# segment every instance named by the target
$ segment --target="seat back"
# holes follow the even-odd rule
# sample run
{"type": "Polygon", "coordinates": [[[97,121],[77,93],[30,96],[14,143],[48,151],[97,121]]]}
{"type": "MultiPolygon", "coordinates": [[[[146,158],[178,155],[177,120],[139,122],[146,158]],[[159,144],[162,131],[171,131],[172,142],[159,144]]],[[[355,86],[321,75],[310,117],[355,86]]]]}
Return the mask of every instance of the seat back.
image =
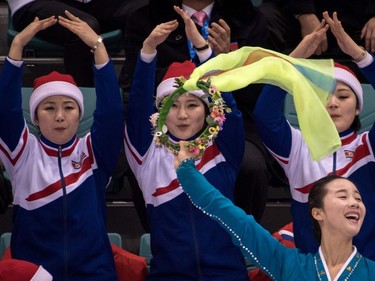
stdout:
{"type": "MultiPolygon", "coordinates": [[[[9,232],[4,232],[0,237],[0,260],[4,253],[7,248],[10,247],[11,233],[9,232]]],[[[111,243],[114,244],[119,247],[122,247],[122,237],[117,233],[108,233],[108,236],[111,243]]]]}
{"type": "MultiPolygon", "coordinates": [[[[360,114],[361,130],[360,128],[359,133],[370,130],[372,126],[375,121],[375,91],[371,85],[372,84],[368,84],[362,83],[363,93],[363,97],[364,103],[363,108],[360,114]]],[[[294,128],[299,128],[298,120],[292,96],[288,94],[285,99],[283,111],[286,118],[294,128]]]]}
{"type": "Polygon", "coordinates": [[[152,257],[151,246],[150,237],[150,233],[145,233],[141,236],[140,240],[139,255],[146,258],[146,264],[148,269],[150,269],[150,262],[152,257]]]}
{"type": "Polygon", "coordinates": [[[108,236],[111,243],[114,244],[119,247],[122,248],[122,238],[120,234],[116,233],[108,233],[108,236]]]}
{"type": "Polygon", "coordinates": [[[0,260],[3,255],[6,249],[10,246],[11,234],[10,232],[4,232],[0,237],[0,260]]]}

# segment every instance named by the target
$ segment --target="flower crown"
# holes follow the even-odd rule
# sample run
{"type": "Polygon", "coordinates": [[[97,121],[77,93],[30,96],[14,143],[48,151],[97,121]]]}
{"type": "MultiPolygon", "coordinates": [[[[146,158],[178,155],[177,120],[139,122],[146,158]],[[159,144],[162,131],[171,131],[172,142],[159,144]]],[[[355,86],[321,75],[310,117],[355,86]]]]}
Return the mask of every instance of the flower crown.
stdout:
{"type": "MultiPolygon", "coordinates": [[[[226,106],[221,94],[211,83],[210,78],[205,81],[200,79],[197,83],[198,88],[202,90],[205,94],[200,97],[202,99],[209,98],[209,104],[210,114],[206,118],[207,126],[199,136],[195,139],[187,142],[187,146],[190,152],[194,154],[200,159],[208,145],[208,144],[216,138],[220,130],[222,130],[225,119],[225,112],[229,112],[232,110],[226,106]]],[[[168,129],[165,123],[170,109],[176,100],[181,96],[187,92],[182,86],[183,86],[186,80],[183,76],[175,79],[175,84],[176,90],[162,100],[161,106],[159,107],[157,112],[150,116],[150,121],[153,127],[154,142],[159,147],[165,146],[168,150],[175,155],[177,155],[180,149],[179,143],[172,143],[167,133],[168,129]]]]}

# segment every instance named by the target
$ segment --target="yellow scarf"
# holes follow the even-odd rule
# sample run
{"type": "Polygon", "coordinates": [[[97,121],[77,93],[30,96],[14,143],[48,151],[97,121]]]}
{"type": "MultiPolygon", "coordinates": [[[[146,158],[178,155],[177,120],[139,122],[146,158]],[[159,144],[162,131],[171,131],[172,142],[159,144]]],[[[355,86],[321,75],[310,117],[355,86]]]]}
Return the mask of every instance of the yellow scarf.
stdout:
{"type": "Polygon", "coordinates": [[[230,53],[218,55],[195,69],[189,79],[184,83],[183,88],[189,92],[197,89],[196,82],[201,78],[205,79],[209,77],[217,90],[225,92],[241,89],[252,83],[263,83],[275,85],[285,90],[293,96],[300,127],[302,134],[309,148],[313,160],[319,160],[335,152],[342,144],[335,126],[324,106],[328,100],[330,93],[334,90],[335,84],[333,73],[333,60],[296,59],[277,52],[257,47],[244,47],[230,53]]]}

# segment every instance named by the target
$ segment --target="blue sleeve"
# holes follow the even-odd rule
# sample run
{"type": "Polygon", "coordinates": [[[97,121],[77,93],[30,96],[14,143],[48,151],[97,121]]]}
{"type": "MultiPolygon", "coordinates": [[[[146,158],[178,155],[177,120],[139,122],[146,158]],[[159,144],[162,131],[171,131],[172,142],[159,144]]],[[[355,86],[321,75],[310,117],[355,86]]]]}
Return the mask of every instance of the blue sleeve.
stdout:
{"type": "Polygon", "coordinates": [[[245,140],[244,133],[244,127],[243,123],[242,114],[237,108],[235,100],[230,92],[222,92],[222,97],[225,102],[227,107],[231,109],[230,113],[226,112],[225,115],[226,119],[224,123],[222,131],[219,132],[216,142],[221,152],[227,161],[233,165],[238,171],[243,157],[245,140]]]}
{"type": "Polygon", "coordinates": [[[254,118],[260,136],[265,145],[274,152],[283,157],[289,157],[291,146],[291,128],[282,111],[282,110],[287,92],[278,87],[270,85],[266,85],[258,99],[254,111],[254,118]]]}
{"type": "Polygon", "coordinates": [[[123,142],[123,138],[124,120],[122,102],[116,73],[111,60],[103,68],[99,69],[94,68],[94,73],[96,93],[96,108],[93,114],[94,117],[91,132],[92,143],[94,152],[99,165],[107,170],[108,176],[111,175],[116,164],[123,142]]]}
{"type": "Polygon", "coordinates": [[[275,280],[279,280],[282,274],[284,278],[288,276],[288,272],[293,270],[294,264],[288,262],[288,255],[292,253],[296,254],[297,249],[288,249],[271,236],[269,232],[261,227],[254,219],[251,215],[247,215],[241,208],[234,206],[232,202],[224,196],[206,180],[202,174],[195,168],[193,159],[189,159],[182,162],[176,171],[178,179],[184,191],[188,194],[194,205],[220,224],[232,237],[232,242],[240,248],[243,254],[249,258],[252,262],[268,274],[275,280]]]}
{"type": "Polygon", "coordinates": [[[145,153],[149,147],[153,139],[152,133],[152,127],[149,118],[155,111],[154,102],[155,84],[156,58],[150,63],[143,62],[140,58],[138,58],[134,76],[130,90],[128,107],[126,119],[126,126],[129,139],[131,143],[142,156],[145,153]]]}
{"type": "Polygon", "coordinates": [[[20,137],[25,125],[22,108],[22,95],[21,91],[22,85],[22,79],[23,67],[18,67],[13,65],[6,59],[4,63],[0,79],[0,138],[6,143],[10,150],[14,150],[19,141],[20,137]]]}
{"type": "MultiPolygon", "coordinates": [[[[374,89],[375,87],[375,57],[373,61],[370,65],[369,65],[363,68],[358,68],[362,71],[361,72],[367,80],[372,86],[374,89]]],[[[371,145],[374,149],[375,145],[375,122],[374,122],[372,127],[369,132],[369,137],[371,144],[371,145]]]]}

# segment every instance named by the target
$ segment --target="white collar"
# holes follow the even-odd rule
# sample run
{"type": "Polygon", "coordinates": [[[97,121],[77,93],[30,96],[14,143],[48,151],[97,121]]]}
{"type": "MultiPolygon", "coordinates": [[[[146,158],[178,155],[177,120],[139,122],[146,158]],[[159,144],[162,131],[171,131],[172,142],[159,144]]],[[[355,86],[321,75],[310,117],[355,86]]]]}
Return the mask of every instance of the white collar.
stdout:
{"type": "MultiPolygon", "coordinates": [[[[206,7],[200,11],[204,11],[207,15],[209,20],[211,17],[211,15],[213,7],[215,2],[213,1],[210,5],[206,6],[206,7]]],[[[193,9],[184,4],[182,4],[182,8],[190,17],[197,11],[193,9]]]]}

